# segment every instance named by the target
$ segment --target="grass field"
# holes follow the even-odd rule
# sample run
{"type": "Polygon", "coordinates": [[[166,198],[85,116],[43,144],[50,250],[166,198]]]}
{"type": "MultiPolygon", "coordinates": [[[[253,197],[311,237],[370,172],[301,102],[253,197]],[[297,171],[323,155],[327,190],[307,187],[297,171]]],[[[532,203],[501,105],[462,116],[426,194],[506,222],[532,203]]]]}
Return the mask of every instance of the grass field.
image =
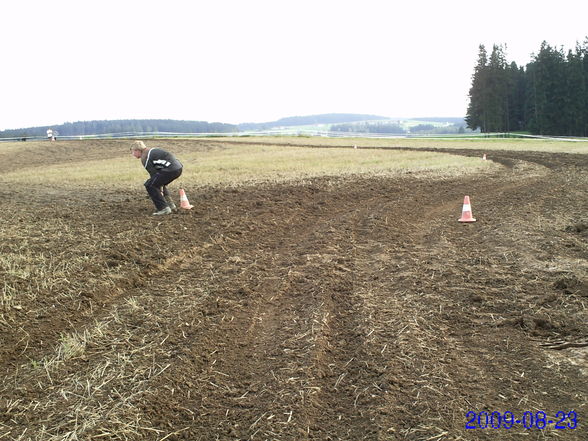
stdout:
{"type": "MultiPolygon", "coordinates": [[[[172,141],[177,147],[176,152],[186,164],[194,164],[186,168],[182,181],[194,185],[229,185],[252,184],[263,181],[276,182],[293,181],[331,175],[396,175],[405,173],[432,174],[447,176],[490,170],[497,165],[489,161],[439,153],[374,149],[356,149],[344,148],[322,149],[285,146],[281,143],[297,144],[300,138],[265,138],[261,140],[269,145],[255,144],[256,140],[244,139],[216,140],[205,150],[194,151],[183,147],[185,143],[180,140],[172,141]],[[241,145],[239,141],[248,142],[241,145]]],[[[13,172],[9,170],[1,177],[7,182],[18,184],[34,183],[55,184],[64,183],[81,186],[92,186],[98,183],[109,185],[130,184],[144,178],[145,172],[127,152],[129,141],[114,141],[111,145],[120,147],[120,153],[111,158],[94,159],[98,152],[94,151],[88,152],[84,141],[66,141],[69,146],[80,145],[80,150],[67,162],[48,165],[42,161],[31,160],[31,164],[13,172]]],[[[41,156],[51,154],[52,145],[42,142],[0,144],[0,152],[16,154],[19,149],[41,156]]],[[[159,145],[157,140],[146,140],[147,145],[151,147],[159,145]]],[[[359,145],[371,145],[367,141],[359,145]]]]}

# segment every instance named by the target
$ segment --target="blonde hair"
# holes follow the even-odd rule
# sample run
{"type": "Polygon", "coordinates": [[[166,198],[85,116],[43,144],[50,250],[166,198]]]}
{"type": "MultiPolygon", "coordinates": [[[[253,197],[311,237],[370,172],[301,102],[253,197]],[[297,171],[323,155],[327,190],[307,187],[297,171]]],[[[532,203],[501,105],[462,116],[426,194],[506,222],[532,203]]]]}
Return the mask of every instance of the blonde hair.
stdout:
{"type": "Polygon", "coordinates": [[[136,140],[131,147],[131,151],[135,151],[135,150],[139,151],[143,151],[147,149],[147,148],[143,141],[137,140],[136,140]]]}

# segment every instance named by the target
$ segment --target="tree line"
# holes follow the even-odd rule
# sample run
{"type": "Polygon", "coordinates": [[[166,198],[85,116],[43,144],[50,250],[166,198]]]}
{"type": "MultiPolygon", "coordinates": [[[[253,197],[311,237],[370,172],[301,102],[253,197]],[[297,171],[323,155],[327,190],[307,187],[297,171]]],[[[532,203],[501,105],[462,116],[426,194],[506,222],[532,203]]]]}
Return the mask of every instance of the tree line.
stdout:
{"type": "Polygon", "coordinates": [[[41,136],[46,136],[47,129],[51,129],[59,134],[56,136],[76,136],[133,133],[150,133],[157,132],[180,133],[224,133],[237,132],[239,128],[235,125],[215,122],[172,120],[166,120],[149,119],[145,120],[99,120],[91,121],[69,122],[59,125],[6,130],[0,132],[0,137],[14,137],[21,138],[41,136]]]}
{"type": "MultiPolygon", "coordinates": [[[[332,125],[329,130],[334,132],[357,133],[390,134],[396,134],[400,135],[407,134],[429,135],[434,134],[461,134],[465,133],[465,123],[463,118],[446,118],[446,120],[457,121],[461,121],[461,123],[456,123],[448,125],[439,126],[432,124],[418,124],[405,129],[400,123],[386,122],[369,122],[349,123],[332,125]]],[[[439,121],[440,119],[428,118],[432,121],[439,121]]]]}
{"type": "Polygon", "coordinates": [[[544,41],[538,53],[531,56],[531,62],[524,67],[517,66],[515,62],[507,63],[505,49],[502,45],[494,45],[489,58],[484,44],[479,46],[478,60],[472,78],[466,120],[468,128],[475,130],[479,128],[483,133],[523,131],[539,135],[572,136],[588,136],[588,37],[583,44],[577,44],[575,50],[565,52],[563,48],[554,48],[544,41]]]}
{"type": "Polygon", "coordinates": [[[393,123],[379,122],[374,123],[368,122],[363,122],[359,123],[350,123],[331,125],[330,130],[335,132],[358,133],[370,133],[393,134],[402,134],[406,133],[406,130],[398,124],[393,123]]]}

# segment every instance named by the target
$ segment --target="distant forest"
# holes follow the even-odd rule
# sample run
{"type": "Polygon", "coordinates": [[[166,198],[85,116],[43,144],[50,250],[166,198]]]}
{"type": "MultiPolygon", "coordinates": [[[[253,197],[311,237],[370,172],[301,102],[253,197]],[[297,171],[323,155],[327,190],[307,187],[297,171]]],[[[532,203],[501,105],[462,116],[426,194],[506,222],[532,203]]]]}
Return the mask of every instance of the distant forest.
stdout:
{"type": "Polygon", "coordinates": [[[418,124],[407,128],[399,123],[384,121],[368,121],[352,123],[348,123],[332,125],[330,130],[335,132],[358,133],[389,134],[396,134],[400,135],[409,133],[421,135],[442,134],[461,134],[466,132],[465,129],[466,124],[463,118],[424,118],[415,120],[427,122],[444,122],[450,124],[441,126],[433,124],[418,124]]]}
{"type": "Polygon", "coordinates": [[[383,120],[390,119],[387,117],[374,115],[362,114],[336,113],[331,113],[325,114],[303,116],[297,116],[282,118],[276,121],[260,123],[243,123],[238,125],[239,129],[243,131],[256,130],[268,130],[277,127],[286,127],[307,125],[324,124],[348,123],[356,121],[379,120],[383,120]]]}
{"type": "Polygon", "coordinates": [[[555,48],[543,42],[538,53],[532,55],[532,61],[524,68],[507,62],[504,47],[495,44],[489,58],[484,45],[480,45],[477,65],[475,67],[469,94],[470,99],[467,111],[466,120],[468,127],[475,130],[479,128],[483,132],[501,132],[524,131],[539,135],[570,136],[588,136],[588,37],[582,45],[578,44],[574,51],[564,52],[563,48],[555,48]]]}
{"type": "Polygon", "coordinates": [[[407,132],[399,124],[384,122],[378,123],[362,122],[360,123],[351,123],[339,124],[331,126],[331,131],[353,133],[369,133],[392,134],[404,134],[407,132]]]}
{"type": "Polygon", "coordinates": [[[152,119],[148,120],[116,120],[69,122],[59,125],[7,130],[0,132],[0,137],[16,137],[21,138],[39,136],[46,136],[47,129],[51,129],[58,133],[57,137],[62,136],[76,136],[132,133],[148,133],[157,132],[180,133],[220,133],[237,132],[239,128],[235,125],[215,122],[211,123],[199,121],[165,120],[159,120],[152,119]]]}

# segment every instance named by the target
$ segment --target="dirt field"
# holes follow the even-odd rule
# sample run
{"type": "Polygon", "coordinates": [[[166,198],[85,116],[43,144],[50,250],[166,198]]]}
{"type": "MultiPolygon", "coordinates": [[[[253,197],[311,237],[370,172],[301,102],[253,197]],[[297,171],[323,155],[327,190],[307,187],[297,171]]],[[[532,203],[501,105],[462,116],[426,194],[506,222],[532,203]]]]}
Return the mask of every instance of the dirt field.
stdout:
{"type": "MultiPolygon", "coordinates": [[[[392,179],[323,177],[295,184],[270,184],[238,188],[185,187],[194,209],[163,218],[149,217],[152,208],[139,184],[131,189],[45,186],[11,188],[0,180],[0,253],[18,261],[3,261],[0,277],[3,294],[0,314],[0,440],[545,440],[580,441],[588,438],[588,155],[498,151],[485,153],[502,167],[488,175],[437,179],[408,174],[392,179]],[[546,413],[545,429],[524,429],[522,422],[510,428],[465,429],[469,412],[510,412],[521,421],[525,411],[546,413]],[[470,195],[475,224],[459,224],[464,195],[470,195]],[[577,428],[554,429],[563,412],[577,412],[577,428]]],[[[9,155],[0,148],[0,157],[11,170],[120,154],[120,143],[86,140],[83,153],[71,142],[56,142],[42,154],[27,147],[9,155]]],[[[163,142],[173,151],[204,148],[215,141],[163,142]]],[[[483,156],[480,150],[451,150],[457,154],[483,156]]],[[[574,425],[569,417],[561,425],[574,425]]]]}

